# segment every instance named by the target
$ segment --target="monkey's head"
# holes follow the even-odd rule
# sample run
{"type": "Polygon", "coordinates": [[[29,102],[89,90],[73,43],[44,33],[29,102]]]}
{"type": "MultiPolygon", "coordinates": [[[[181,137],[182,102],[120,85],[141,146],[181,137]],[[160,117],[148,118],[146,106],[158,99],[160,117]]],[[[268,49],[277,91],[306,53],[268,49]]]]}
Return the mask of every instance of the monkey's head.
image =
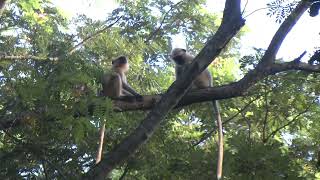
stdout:
{"type": "Polygon", "coordinates": [[[129,69],[129,64],[127,58],[125,56],[121,56],[117,58],[112,61],[112,68],[117,71],[120,72],[127,72],[129,69]]]}
{"type": "Polygon", "coordinates": [[[186,52],[186,50],[182,48],[175,48],[171,51],[170,58],[178,65],[183,65],[187,63],[189,63],[189,58],[187,57],[191,56],[186,52]]]}

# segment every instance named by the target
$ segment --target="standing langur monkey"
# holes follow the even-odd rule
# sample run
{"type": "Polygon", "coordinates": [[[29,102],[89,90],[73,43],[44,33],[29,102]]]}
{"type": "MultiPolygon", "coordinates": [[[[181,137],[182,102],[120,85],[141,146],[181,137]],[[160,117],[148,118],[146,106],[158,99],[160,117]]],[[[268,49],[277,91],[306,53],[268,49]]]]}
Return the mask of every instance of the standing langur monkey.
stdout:
{"type": "MultiPolygon", "coordinates": [[[[217,173],[217,179],[220,180],[222,176],[223,151],[223,138],[222,123],[218,105],[218,101],[214,100],[212,102],[213,108],[213,112],[217,121],[218,131],[218,152],[217,173]]],[[[174,49],[173,49],[170,56],[173,61],[174,61],[175,65],[175,73],[176,79],[182,78],[181,77],[182,73],[186,64],[191,64],[194,58],[195,57],[186,52],[186,50],[181,48],[176,48],[174,49]]],[[[197,76],[193,82],[191,89],[199,89],[203,88],[212,87],[212,77],[208,69],[205,69],[202,73],[197,76]]]]}
{"type": "MultiPolygon", "coordinates": [[[[102,78],[102,85],[103,89],[101,94],[108,97],[112,98],[116,98],[122,96],[134,96],[140,99],[143,97],[135,91],[127,82],[126,75],[124,75],[128,72],[129,68],[129,64],[127,59],[125,56],[121,56],[112,61],[112,73],[108,74],[104,74],[102,78]]],[[[105,124],[104,122],[101,127],[99,132],[100,136],[99,145],[96,157],[96,164],[100,162],[102,154],[103,144],[104,140],[105,124]]]]}

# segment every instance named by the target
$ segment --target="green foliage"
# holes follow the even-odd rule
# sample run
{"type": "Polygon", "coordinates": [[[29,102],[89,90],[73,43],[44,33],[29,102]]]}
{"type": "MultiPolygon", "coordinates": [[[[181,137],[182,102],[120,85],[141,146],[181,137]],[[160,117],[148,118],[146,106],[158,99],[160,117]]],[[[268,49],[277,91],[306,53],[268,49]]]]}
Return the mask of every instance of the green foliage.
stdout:
{"type": "MultiPolygon", "coordinates": [[[[113,111],[113,105],[110,99],[96,96],[101,89],[101,77],[103,73],[110,71],[110,61],[120,55],[127,55],[132,66],[127,81],[142,94],[164,93],[174,80],[174,68],[169,62],[168,54],[171,49],[171,42],[175,35],[182,33],[186,38],[187,48],[195,54],[201,49],[206,41],[217,29],[221,20],[220,16],[207,11],[204,7],[205,0],[192,0],[177,2],[158,0],[117,1],[121,3],[104,22],[93,20],[81,15],[69,23],[49,1],[29,0],[31,1],[12,1],[0,18],[0,52],[5,56],[21,56],[30,55],[38,58],[17,58],[13,60],[0,59],[0,129],[0,179],[67,179],[71,177],[77,179],[94,165],[99,136],[98,132],[101,124],[106,123],[104,154],[106,154],[128,135],[140,122],[147,112],[141,111],[117,113],[113,111]],[[69,52],[77,43],[104,28],[106,29],[86,42],[73,53],[69,52]],[[117,21],[112,27],[105,27],[117,21]]],[[[224,122],[225,146],[224,179],[312,179],[319,178],[319,115],[319,102],[320,84],[318,75],[298,72],[288,72],[269,77],[253,86],[246,97],[237,98],[220,101],[222,115],[224,122]]],[[[123,165],[116,168],[109,177],[117,179],[123,176],[127,179],[211,179],[215,176],[217,152],[215,124],[210,103],[200,103],[173,111],[148,143],[123,165]]],[[[256,53],[244,57],[239,60],[239,41],[243,30],[211,65],[209,69],[213,76],[215,85],[227,84],[240,79],[242,75],[254,68],[264,53],[262,49],[255,49],[256,53]]]]}
{"type": "Polygon", "coordinates": [[[290,13],[297,4],[297,1],[293,1],[289,2],[284,0],[274,0],[267,4],[269,13],[268,11],[267,15],[273,17],[271,16],[275,16],[276,22],[281,23],[290,13]]]}

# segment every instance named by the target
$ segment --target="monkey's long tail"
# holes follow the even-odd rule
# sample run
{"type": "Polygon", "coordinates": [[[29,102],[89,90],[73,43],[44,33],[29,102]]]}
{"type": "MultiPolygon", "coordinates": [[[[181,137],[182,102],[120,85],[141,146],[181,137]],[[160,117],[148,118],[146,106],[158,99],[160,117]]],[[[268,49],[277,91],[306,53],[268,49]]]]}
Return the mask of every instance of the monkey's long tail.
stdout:
{"type": "Polygon", "coordinates": [[[223,131],[222,122],[220,114],[218,101],[214,100],[215,101],[212,101],[214,112],[213,111],[216,121],[217,121],[218,133],[218,153],[217,170],[217,180],[220,180],[222,176],[223,158],[223,150],[224,152],[223,145],[223,131]]]}
{"type": "Polygon", "coordinates": [[[105,127],[105,123],[101,124],[101,126],[99,132],[99,144],[96,156],[96,164],[97,164],[101,161],[103,148],[104,140],[105,127]]]}

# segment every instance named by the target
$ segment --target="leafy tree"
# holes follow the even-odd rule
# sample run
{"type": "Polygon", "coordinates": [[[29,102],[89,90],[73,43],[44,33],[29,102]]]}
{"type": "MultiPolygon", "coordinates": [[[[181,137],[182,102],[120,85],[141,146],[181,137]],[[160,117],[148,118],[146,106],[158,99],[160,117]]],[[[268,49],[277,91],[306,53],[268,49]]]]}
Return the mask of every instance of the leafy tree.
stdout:
{"type": "Polygon", "coordinates": [[[7,179],[91,179],[212,179],[215,175],[217,153],[216,130],[210,105],[206,101],[219,98],[224,122],[225,146],[224,179],[319,179],[319,90],[319,61],[316,50],[311,63],[300,62],[305,53],[291,61],[274,58],[284,38],[304,11],[315,4],[306,0],[296,3],[283,4],[283,0],[270,3],[270,15],[276,15],[277,22],[283,22],[268,49],[255,49],[255,53],[240,58],[239,41],[245,30],[238,32],[244,24],[240,9],[240,1],[227,0],[222,20],[220,16],[207,11],[204,7],[205,0],[172,1],[156,0],[118,1],[120,6],[112,12],[105,21],[95,21],[83,15],[69,22],[49,0],[36,0],[22,1],[12,0],[6,4],[0,17],[0,152],[0,179],[7,179]],[[142,102],[127,102],[120,99],[111,99],[99,96],[102,74],[110,71],[111,60],[120,55],[127,55],[132,66],[127,79],[138,92],[145,95],[142,102]],[[194,62],[187,70],[184,79],[174,82],[174,69],[167,56],[171,49],[172,37],[181,33],[185,36],[188,49],[195,54],[199,53],[194,62]],[[200,90],[185,95],[192,79],[210,64],[216,87],[200,90]],[[95,159],[99,138],[99,129],[103,123],[106,127],[102,161],[95,166],[95,159]]]}

